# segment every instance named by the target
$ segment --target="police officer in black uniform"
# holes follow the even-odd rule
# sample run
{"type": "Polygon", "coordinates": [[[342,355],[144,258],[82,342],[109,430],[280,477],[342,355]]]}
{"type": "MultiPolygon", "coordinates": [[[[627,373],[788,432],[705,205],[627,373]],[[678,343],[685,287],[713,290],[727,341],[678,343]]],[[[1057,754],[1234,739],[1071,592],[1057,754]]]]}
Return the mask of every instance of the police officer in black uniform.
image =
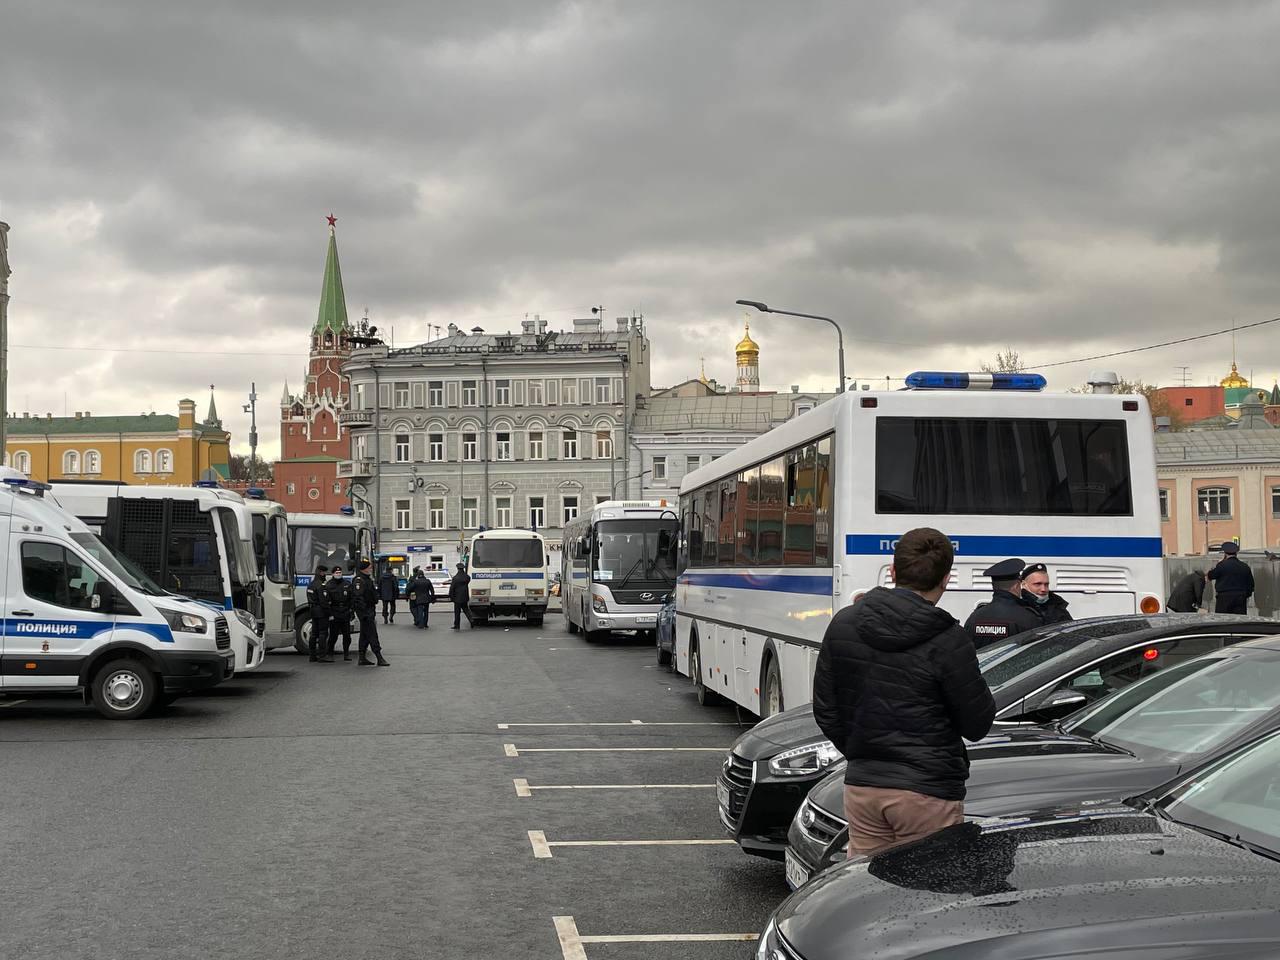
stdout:
{"type": "Polygon", "coordinates": [[[1047,567],[1045,563],[1030,563],[1021,572],[1021,601],[1036,614],[1042,625],[1070,622],[1074,620],[1068,610],[1069,602],[1051,590],[1047,567]]]}
{"type": "Polygon", "coordinates": [[[333,662],[327,647],[329,616],[328,602],[326,588],[327,566],[320,564],[316,569],[306,591],[311,618],[311,626],[309,646],[309,662],[333,662]]]}
{"type": "Polygon", "coordinates": [[[1021,600],[1021,573],[1024,567],[1023,559],[1011,558],[995,564],[983,571],[983,575],[992,578],[993,598],[976,608],[965,623],[965,628],[979,648],[1042,625],[1034,610],[1021,600]]]}
{"type": "Polygon", "coordinates": [[[1239,547],[1235,542],[1227,541],[1222,545],[1223,559],[1207,573],[1208,579],[1215,581],[1216,613],[1247,614],[1248,598],[1253,594],[1255,585],[1251,568],[1237,557],[1239,547]]]}
{"type": "Polygon", "coordinates": [[[352,598],[351,585],[343,578],[341,566],[335,565],[332,569],[332,576],[325,589],[329,613],[328,654],[331,659],[334,654],[338,639],[341,634],[343,645],[343,660],[350,661],[352,598]]]}
{"type": "Polygon", "coordinates": [[[374,661],[368,660],[367,651],[371,647],[375,655],[378,667],[390,665],[383,657],[376,622],[379,597],[379,589],[370,574],[371,562],[363,559],[359,564],[357,574],[352,583],[353,602],[360,629],[358,665],[373,665],[374,661]]]}

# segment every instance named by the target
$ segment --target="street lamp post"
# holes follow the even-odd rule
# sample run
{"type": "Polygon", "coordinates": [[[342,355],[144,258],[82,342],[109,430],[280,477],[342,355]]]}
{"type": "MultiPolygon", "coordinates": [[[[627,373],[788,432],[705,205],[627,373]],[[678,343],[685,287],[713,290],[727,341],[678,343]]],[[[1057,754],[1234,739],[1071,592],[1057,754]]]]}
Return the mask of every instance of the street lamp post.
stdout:
{"type": "Polygon", "coordinates": [[[248,404],[243,405],[243,411],[251,415],[251,423],[249,437],[250,448],[249,471],[249,480],[252,484],[256,479],[256,454],[258,442],[258,435],[256,427],[256,403],[257,399],[256,388],[256,383],[251,383],[251,387],[248,404]]]}
{"type": "Polygon", "coordinates": [[[842,330],[838,323],[831,318],[819,315],[789,311],[772,308],[762,302],[740,299],[735,302],[740,305],[752,307],[763,313],[768,313],[826,321],[836,329],[838,340],[838,355],[839,377],[837,393],[843,393],[845,389],[845,368],[842,330]]]}
{"type": "Polygon", "coordinates": [[[616,500],[616,489],[618,484],[641,478],[651,473],[653,469],[649,468],[633,476],[620,479],[613,484],[612,489],[611,498],[616,500]]]}

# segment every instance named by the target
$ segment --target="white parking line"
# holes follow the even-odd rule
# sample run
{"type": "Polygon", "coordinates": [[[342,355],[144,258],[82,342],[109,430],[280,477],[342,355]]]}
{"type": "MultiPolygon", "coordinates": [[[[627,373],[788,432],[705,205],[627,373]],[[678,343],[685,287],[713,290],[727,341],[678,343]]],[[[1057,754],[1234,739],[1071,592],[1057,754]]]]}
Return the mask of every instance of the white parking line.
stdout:
{"type": "Polygon", "coordinates": [[[532,797],[532,791],[539,790],[610,790],[685,789],[713,789],[716,784],[596,784],[574,785],[551,785],[531,786],[526,778],[517,778],[513,780],[517,797],[532,797]]]}
{"type": "Polygon", "coordinates": [[[497,724],[497,730],[507,730],[513,727],[545,727],[578,726],[626,727],[633,726],[739,726],[736,722],[724,721],[656,722],[637,720],[602,722],[514,722],[497,724]]]}
{"type": "Polygon", "coordinates": [[[752,942],[758,939],[757,933],[622,935],[580,935],[573,916],[561,916],[553,918],[564,960],[587,960],[584,945],[594,943],[662,943],[685,942],[752,942]]]}
{"type": "Polygon", "coordinates": [[[504,752],[507,757],[518,757],[524,754],[533,753],[588,752],[708,752],[722,754],[726,752],[726,747],[573,747],[551,748],[518,748],[512,743],[503,743],[504,752]]]}
{"type": "Polygon", "coordinates": [[[731,839],[669,839],[548,841],[544,831],[529,830],[528,835],[535,859],[552,859],[552,847],[628,847],[651,846],[708,846],[735,845],[735,841],[731,839]]]}

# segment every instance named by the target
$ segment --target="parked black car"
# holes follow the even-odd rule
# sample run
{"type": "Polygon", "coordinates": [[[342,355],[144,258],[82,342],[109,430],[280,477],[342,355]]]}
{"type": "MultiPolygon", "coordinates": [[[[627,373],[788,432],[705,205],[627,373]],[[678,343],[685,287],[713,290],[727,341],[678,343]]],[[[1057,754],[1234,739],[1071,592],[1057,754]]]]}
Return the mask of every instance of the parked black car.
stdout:
{"type": "MultiPolygon", "coordinates": [[[[1051,727],[1017,729],[993,735],[969,747],[971,764],[965,813],[973,817],[1000,816],[1048,805],[1071,804],[1144,792],[1280,727],[1280,636],[1243,643],[1168,667],[1051,727]]],[[[848,832],[843,810],[843,770],[831,773],[811,790],[791,825],[786,861],[787,883],[796,889],[815,873],[845,859],[848,832]]]]}
{"type": "MultiPolygon", "coordinates": [[[[1162,614],[1089,619],[1042,628],[979,650],[979,662],[997,703],[997,729],[1055,721],[1152,672],[1241,640],[1280,633],[1280,621],[1229,615],[1162,614]]],[[[810,789],[844,759],[818,728],[809,703],[762,721],[734,742],[717,780],[717,800],[721,822],[746,853],[783,860],[789,825],[810,789]]]]}
{"type": "Polygon", "coordinates": [[[676,596],[673,591],[668,597],[657,616],[655,636],[657,664],[672,667],[675,645],[676,596]]]}
{"type": "Polygon", "coordinates": [[[873,857],[849,861],[822,874],[782,902],[762,935],[756,956],[770,960],[845,960],[849,957],[957,960],[998,956],[1020,960],[1105,956],[1109,960],[1224,960],[1261,960],[1280,953],[1280,734],[1273,733],[1151,793],[1124,802],[1068,804],[982,825],[970,821],[873,857]]]}

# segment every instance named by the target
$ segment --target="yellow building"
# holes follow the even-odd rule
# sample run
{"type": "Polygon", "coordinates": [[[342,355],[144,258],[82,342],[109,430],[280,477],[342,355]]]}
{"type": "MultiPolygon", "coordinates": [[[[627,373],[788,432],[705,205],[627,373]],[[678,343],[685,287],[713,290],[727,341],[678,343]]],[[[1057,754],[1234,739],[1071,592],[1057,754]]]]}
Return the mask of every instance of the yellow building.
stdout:
{"type": "Polygon", "coordinates": [[[212,395],[206,420],[197,422],[195,401],[187,399],[179,400],[177,416],[153,413],[134,416],[92,416],[88,411],[69,417],[14,415],[8,418],[4,462],[38,481],[91,480],[160,485],[191,485],[202,479],[229,479],[230,436],[222,427],[212,395]]]}

